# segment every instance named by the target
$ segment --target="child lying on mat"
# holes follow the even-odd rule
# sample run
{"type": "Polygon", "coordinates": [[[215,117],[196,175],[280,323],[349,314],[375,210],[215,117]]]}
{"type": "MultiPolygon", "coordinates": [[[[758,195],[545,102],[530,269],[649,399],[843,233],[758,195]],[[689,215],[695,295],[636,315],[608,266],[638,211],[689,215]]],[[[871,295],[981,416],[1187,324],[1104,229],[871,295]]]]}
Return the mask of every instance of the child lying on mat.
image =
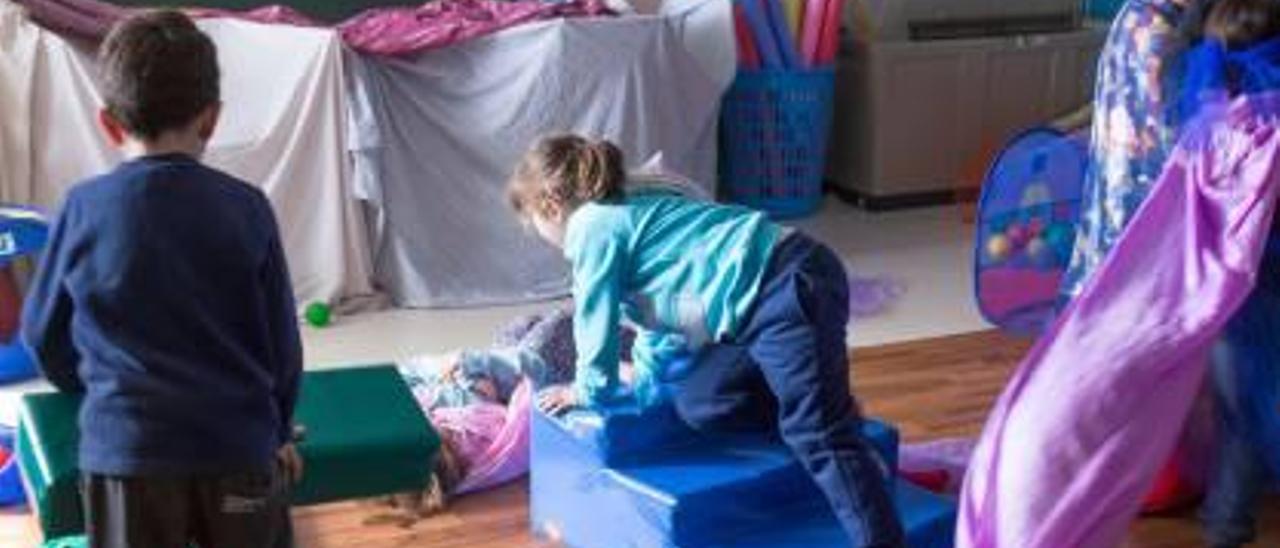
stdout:
{"type": "Polygon", "coordinates": [[[425,492],[407,494],[392,498],[391,503],[408,511],[410,520],[439,512],[508,424],[508,405],[522,384],[526,370],[531,372],[542,369],[542,359],[535,354],[516,348],[501,348],[487,351],[467,351],[441,356],[429,356],[412,359],[400,365],[401,372],[423,410],[441,437],[441,446],[432,474],[432,481],[425,492]]]}
{"type": "MultiPolygon", "coordinates": [[[[407,524],[442,510],[451,496],[486,489],[516,478],[527,472],[529,394],[533,388],[567,382],[573,378],[576,355],[573,340],[572,314],[562,309],[545,314],[531,315],[516,320],[500,331],[489,350],[468,350],[440,356],[426,356],[410,359],[400,364],[400,371],[442,439],[442,446],[433,471],[433,481],[425,492],[400,495],[386,502],[405,511],[402,515],[377,517],[407,524]]],[[[628,359],[633,334],[628,328],[622,331],[622,356],[628,359]]]]}
{"type": "MultiPolygon", "coordinates": [[[[411,359],[401,365],[401,371],[419,401],[427,412],[444,408],[454,408],[483,403],[508,403],[521,380],[527,379],[537,388],[571,381],[574,375],[573,368],[577,357],[573,339],[572,313],[558,309],[545,314],[536,314],[516,319],[501,330],[489,350],[466,350],[442,356],[428,356],[411,359]]],[[[634,333],[625,327],[621,332],[622,342],[621,357],[628,358],[634,333]]]]}
{"type": "Polygon", "coordinates": [[[542,359],[531,352],[517,348],[499,348],[491,350],[469,350],[446,355],[415,358],[402,365],[401,369],[416,398],[425,410],[429,411],[442,408],[454,408],[487,403],[507,404],[519,383],[524,377],[539,378],[544,368],[542,359]]]}

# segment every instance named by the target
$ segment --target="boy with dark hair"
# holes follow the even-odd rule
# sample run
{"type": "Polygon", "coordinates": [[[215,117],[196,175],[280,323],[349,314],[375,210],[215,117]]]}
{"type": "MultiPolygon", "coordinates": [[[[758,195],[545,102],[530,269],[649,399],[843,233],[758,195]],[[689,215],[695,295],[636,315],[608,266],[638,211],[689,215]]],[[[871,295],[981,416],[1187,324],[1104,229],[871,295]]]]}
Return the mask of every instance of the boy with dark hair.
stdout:
{"type": "Polygon", "coordinates": [[[24,310],[22,337],[50,381],[60,390],[85,394],[80,416],[80,459],[89,543],[94,547],[175,548],[184,546],[254,548],[292,545],[286,487],[301,474],[301,461],[292,443],[291,419],[303,362],[294,301],[276,222],[266,196],[256,188],[198,162],[220,114],[219,75],[215,45],[186,16],[169,10],[138,15],[118,24],[100,48],[101,88],[105,105],[98,118],[106,137],[131,158],[107,173],[78,184],[69,193],[52,228],[49,245],[24,310]]]}

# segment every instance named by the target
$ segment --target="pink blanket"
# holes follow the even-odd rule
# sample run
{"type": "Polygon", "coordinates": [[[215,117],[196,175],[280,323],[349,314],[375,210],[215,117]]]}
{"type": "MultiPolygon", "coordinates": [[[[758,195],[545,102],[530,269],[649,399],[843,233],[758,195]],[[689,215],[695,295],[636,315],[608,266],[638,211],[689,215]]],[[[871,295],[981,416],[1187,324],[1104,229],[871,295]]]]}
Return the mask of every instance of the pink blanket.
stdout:
{"type": "Polygon", "coordinates": [[[1248,295],[1270,230],[1280,168],[1280,134],[1277,130],[1280,96],[1271,93],[1224,104],[1214,123],[1192,132],[1177,147],[1147,200],[1102,267],[1022,363],[990,415],[963,488],[956,546],[994,548],[1118,546],[1161,464],[1173,448],[1205,375],[1207,348],[1248,295]]]}
{"type": "Polygon", "coordinates": [[[521,477],[528,473],[530,464],[529,456],[530,446],[530,414],[533,390],[530,382],[526,380],[519,385],[505,409],[501,427],[496,430],[486,446],[466,457],[470,465],[466,476],[456,489],[454,494],[462,494],[487,489],[521,477]]]}
{"type": "Polygon", "coordinates": [[[412,8],[388,8],[366,11],[338,25],[338,29],[346,43],[357,51],[374,54],[395,55],[443,47],[532,21],[557,18],[604,15],[609,12],[601,0],[578,0],[550,3],[539,0],[502,1],[492,0],[437,0],[412,8]]]}
{"type": "Polygon", "coordinates": [[[506,405],[497,402],[479,401],[467,405],[430,408],[435,399],[425,393],[414,393],[429,415],[433,427],[448,439],[455,456],[467,472],[451,494],[459,495],[491,488],[523,476],[529,471],[530,415],[533,388],[529,380],[524,378],[515,389],[506,405]]]}
{"type": "MultiPolygon", "coordinates": [[[[607,15],[611,13],[602,0],[569,0],[561,2],[546,2],[539,0],[434,0],[416,7],[370,9],[334,26],[347,45],[358,52],[386,55],[402,55],[448,46],[529,22],[548,19],[607,15]]],[[[25,6],[35,21],[56,31],[95,41],[103,38],[115,22],[135,11],[97,0],[15,0],[25,6]]],[[[187,10],[194,15],[206,17],[232,17],[264,23],[304,26],[325,26],[288,7],[274,5],[243,12],[197,8],[187,10]]]]}

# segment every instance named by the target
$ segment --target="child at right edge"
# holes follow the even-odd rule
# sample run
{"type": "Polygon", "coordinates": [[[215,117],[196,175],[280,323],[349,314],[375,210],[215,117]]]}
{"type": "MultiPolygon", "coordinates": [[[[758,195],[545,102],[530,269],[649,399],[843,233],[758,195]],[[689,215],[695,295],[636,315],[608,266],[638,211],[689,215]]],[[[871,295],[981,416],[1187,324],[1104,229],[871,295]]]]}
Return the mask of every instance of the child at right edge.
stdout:
{"type": "MultiPolygon", "coordinates": [[[[1276,451],[1280,449],[1280,429],[1275,405],[1280,374],[1280,345],[1275,342],[1280,325],[1280,242],[1274,227],[1259,268],[1255,288],[1229,323],[1213,348],[1209,382],[1216,404],[1217,445],[1201,511],[1207,545],[1217,548],[1235,548],[1255,540],[1257,515],[1265,489],[1280,476],[1276,451]]],[[[1217,82],[1205,89],[1192,84],[1183,92],[1189,102],[1203,103],[1202,93],[1217,91],[1237,100],[1256,94],[1280,92],[1280,3],[1276,0],[1217,0],[1210,3],[1203,26],[1204,41],[1192,52],[1189,71],[1210,76],[1205,82],[1217,82]]]]}

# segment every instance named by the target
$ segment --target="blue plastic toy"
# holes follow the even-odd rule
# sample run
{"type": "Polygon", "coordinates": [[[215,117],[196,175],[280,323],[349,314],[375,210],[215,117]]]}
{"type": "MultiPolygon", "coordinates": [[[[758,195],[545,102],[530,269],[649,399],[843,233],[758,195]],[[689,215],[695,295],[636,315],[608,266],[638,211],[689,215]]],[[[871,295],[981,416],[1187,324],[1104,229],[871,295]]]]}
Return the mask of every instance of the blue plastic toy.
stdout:
{"type": "Polygon", "coordinates": [[[37,210],[24,206],[0,205],[0,267],[6,266],[15,259],[40,251],[46,245],[48,237],[48,222],[44,215],[37,210]]]}
{"type": "Polygon", "coordinates": [[[979,204],[975,248],[975,294],[979,310],[987,321],[1013,334],[1034,336],[1050,323],[1059,303],[1059,285],[1070,260],[1079,213],[1079,205],[1087,164],[1087,150],[1082,136],[1064,134],[1056,130],[1043,128],[1028,131],[1014,139],[997,157],[987,174],[979,204]]]}
{"type": "Polygon", "coordinates": [[[7,460],[0,460],[0,507],[6,507],[25,503],[25,493],[21,479],[18,461],[15,451],[15,430],[4,426],[0,426],[0,445],[8,455],[7,460]]]}
{"type": "MultiPolygon", "coordinates": [[[[46,218],[38,211],[24,206],[0,205],[0,268],[7,266],[19,258],[37,253],[46,245],[48,237],[48,224],[46,218]]],[[[6,344],[0,344],[0,384],[4,384],[22,381],[36,377],[38,373],[33,361],[21,344],[16,341],[11,341],[6,344]]]]}
{"type": "Polygon", "coordinates": [[[0,385],[27,380],[36,377],[39,373],[32,357],[23,345],[16,341],[9,344],[0,345],[0,385]]]}

